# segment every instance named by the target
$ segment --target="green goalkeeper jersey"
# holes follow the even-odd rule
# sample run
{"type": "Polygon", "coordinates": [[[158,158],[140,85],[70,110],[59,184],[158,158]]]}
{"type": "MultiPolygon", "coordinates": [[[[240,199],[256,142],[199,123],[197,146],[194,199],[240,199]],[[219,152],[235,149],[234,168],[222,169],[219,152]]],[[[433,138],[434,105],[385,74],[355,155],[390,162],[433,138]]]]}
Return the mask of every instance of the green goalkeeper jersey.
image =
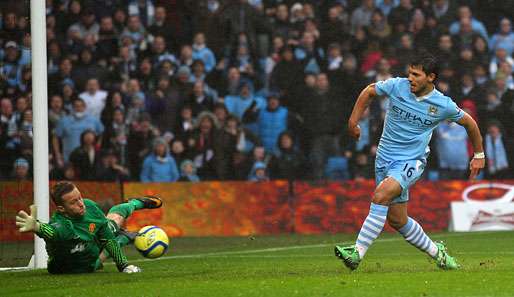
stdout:
{"type": "Polygon", "coordinates": [[[51,273],[74,273],[93,272],[97,267],[97,262],[101,251],[104,247],[111,254],[119,269],[122,270],[127,264],[127,259],[123,254],[119,245],[115,240],[115,235],[109,221],[96,203],[88,199],[84,199],[84,203],[86,208],[85,214],[79,218],[69,218],[57,212],[53,214],[49,224],[40,223],[40,229],[37,235],[45,239],[47,252],[49,256],[48,265],[48,271],[51,273]]]}

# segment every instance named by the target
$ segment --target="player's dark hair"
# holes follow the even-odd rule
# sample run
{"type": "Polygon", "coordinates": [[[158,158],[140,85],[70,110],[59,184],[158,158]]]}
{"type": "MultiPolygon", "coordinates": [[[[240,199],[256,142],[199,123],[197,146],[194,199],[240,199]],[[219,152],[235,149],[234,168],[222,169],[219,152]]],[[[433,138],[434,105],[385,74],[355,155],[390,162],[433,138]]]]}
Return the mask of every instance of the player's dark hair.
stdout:
{"type": "Polygon", "coordinates": [[[51,195],[50,195],[52,200],[55,204],[56,205],[62,205],[63,203],[63,199],[62,201],[63,196],[71,192],[75,187],[75,186],[72,182],[66,181],[62,181],[55,184],[52,188],[51,195]]]}
{"type": "Polygon", "coordinates": [[[411,60],[409,64],[411,66],[421,66],[422,71],[427,75],[431,74],[432,72],[437,78],[439,73],[439,68],[436,57],[428,52],[426,51],[421,51],[421,52],[415,55],[411,60]]]}

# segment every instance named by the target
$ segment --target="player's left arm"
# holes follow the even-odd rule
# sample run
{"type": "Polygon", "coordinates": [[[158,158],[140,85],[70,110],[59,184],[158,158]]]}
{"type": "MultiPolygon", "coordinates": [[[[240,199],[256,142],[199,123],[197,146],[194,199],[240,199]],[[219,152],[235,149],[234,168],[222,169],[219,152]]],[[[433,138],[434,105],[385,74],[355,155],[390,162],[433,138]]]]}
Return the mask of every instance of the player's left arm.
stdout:
{"type": "Polygon", "coordinates": [[[470,162],[470,179],[474,179],[478,174],[481,169],[485,167],[485,156],[483,147],[482,138],[480,131],[477,124],[473,118],[466,112],[462,111],[464,114],[464,116],[456,122],[465,128],[470,139],[473,147],[474,152],[474,156],[470,162]]]}
{"type": "Polygon", "coordinates": [[[129,265],[128,261],[121,248],[119,244],[115,239],[115,235],[109,227],[107,221],[100,228],[97,233],[97,237],[100,243],[109,253],[112,257],[119,271],[129,273],[140,272],[139,268],[133,265],[129,265]]]}

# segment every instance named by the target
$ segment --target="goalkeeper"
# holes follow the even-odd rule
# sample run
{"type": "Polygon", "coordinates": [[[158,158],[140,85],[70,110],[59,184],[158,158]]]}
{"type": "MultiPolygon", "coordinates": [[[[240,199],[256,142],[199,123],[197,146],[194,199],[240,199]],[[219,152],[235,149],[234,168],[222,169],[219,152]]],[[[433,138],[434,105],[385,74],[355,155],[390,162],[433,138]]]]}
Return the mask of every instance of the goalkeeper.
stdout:
{"type": "Polygon", "coordinates": [[[48,272],[53,274],[93,272],[103,267],[102,263],[106,256],[102,251],[107,252],[113,259],[119,271],[127,273],[141,272],[140,267],[129,265],[121,247],[133,240],[131,234],[122,230],[121,227],[126,219],[131,215],[134,210],[162,207],[162,202],[159,198],[148,196],[134,199],[111,208],[106,217],[96,203],[88,199],[83,199],[81,194],[77,187],[71,182],[60,182],[52,187],[51,197],[56,206],[57,211],[53,214],[48,224],[37,221],[36,206],[32,204],[30,215],[21,210],[16,217],[16,224],[20,232],[33,232],[45,240],[49,257],[48,264],[48,272]]]}

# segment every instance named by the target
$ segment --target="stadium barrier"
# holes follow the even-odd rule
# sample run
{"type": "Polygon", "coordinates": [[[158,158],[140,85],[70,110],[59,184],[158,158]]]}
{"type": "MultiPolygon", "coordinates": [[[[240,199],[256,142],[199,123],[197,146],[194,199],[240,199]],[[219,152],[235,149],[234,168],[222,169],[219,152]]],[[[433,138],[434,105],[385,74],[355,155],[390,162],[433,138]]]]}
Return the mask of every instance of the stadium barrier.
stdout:
{"type": "MultiPolygon", "coordinates": [[[[164,199],[165,207],[161,209],[149,210],[134,213],[127,223],[127,229],[136,230],[147,225],[159,225],[171,236],[242,236],[289,233],[311,234],[326,233],[353,233],[358,231],[368,212],[370,199],[375,187],[374,180],[364,181],[322,182],[294,181],[244,182],[154,183],[126,183],[122,185],[115,183],[76,182],[84,196],[97,201],[106,212],[112,205],[135,196],[157,194],[164,199]]],[[[480,226],[497,227],[505,229],[514,228],[514,216],[503,204],[510,202],[514,196],[514,180],[506,181],[440,181],[436,182],[420,181],[410,190],[409,215],[418,220],[426,230],[430,232],[454,229],[451,225],[466,226],[456,231],[480,230],[480,226]],[[466,208],[458,211],[459,204],[466,203],[466,208]],[[493,202],[502,202],[497,207],[493,202]]],[[[18,210],[27,208],[32,202],[32,182],[0,182],[0,241],[32,240],[32,235],[21,235],[16,231],[14,217],[18,210]]]]}
{"type": "MultiPolygon", "coordinates": [[[[159,225],[171,236],[240,236],[288,233],[313,234],[322,233],[352,233],[357,232],[368,213],[370,199],[375,187],[374,180],[366,181],[318,182],[297,181],[289,183],[285,181],[255,182],[215,182],[152,184],[128,183],[124,185],[125,197],[141,194],[158,194],[163,197],[166,208],[136,213],[128,220],[128,230],[135,230],[146,225],[159,225]]],[[[490,200],[514,193],[514,181],[501,181],[503,188],[496,186],[501,182],[481,181],[472,182],[451,180],[434,182],[426,181],[419,181],[410,191],[409,214],[421,223],[424,229],[430,232],[448,230],[451,220],[451,203],[471,200],[478,207],[488,204],[490,200]],[[477,188],[473,185],[484,185],[477,188]]],[[[470,227],[479,217],[479,210],[468,218],[470,227]]],[[[392,231],[391,227],[386,227],[386,231],[392,231]]],[[[496,220],[493,214],[491,221],[496,220]]],[[[506,215],[502,214],[504,221],[506,215]]]]}

